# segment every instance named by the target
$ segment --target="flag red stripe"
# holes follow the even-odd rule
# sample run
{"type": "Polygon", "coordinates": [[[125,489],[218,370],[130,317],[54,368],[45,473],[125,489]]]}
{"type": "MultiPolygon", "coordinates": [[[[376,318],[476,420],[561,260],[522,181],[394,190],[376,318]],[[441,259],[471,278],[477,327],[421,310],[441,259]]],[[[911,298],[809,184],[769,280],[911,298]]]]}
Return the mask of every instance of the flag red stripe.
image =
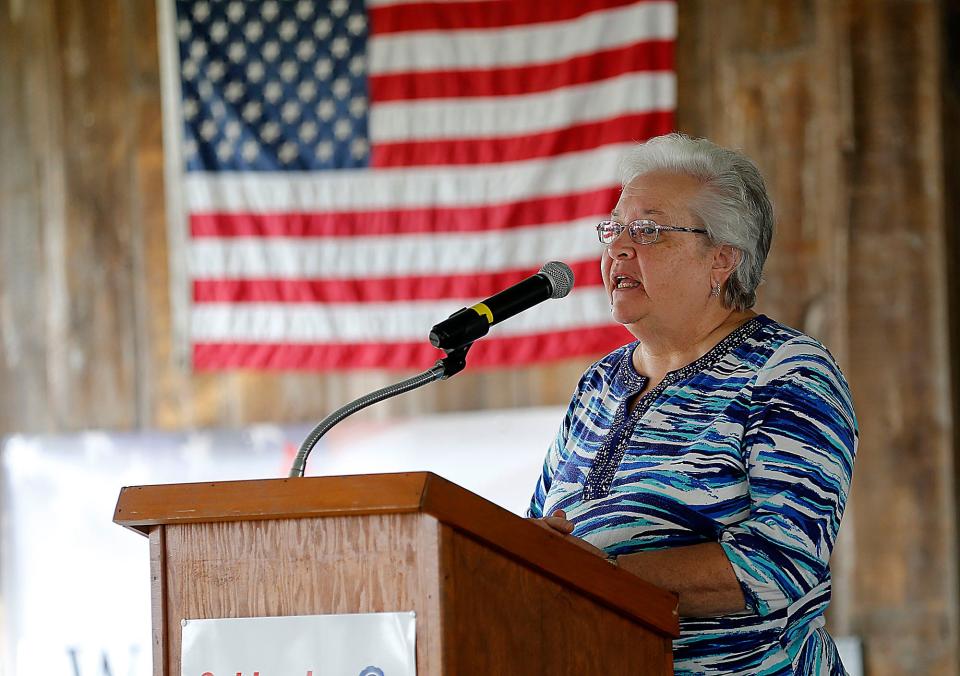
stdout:
{"type": "MultiPolygon", "coordinates": [[[[424,341],[414,343],[312,344],[254,343],[195,343],[193,350],[193,362],[195,370],[212,371],[235,369],[281,370],[310,370],[319,371],[363,368],[405,370],[421,370],[429,368],[443,354],[424,341]]],[[[489,336],[477,342],[467,357],[468,369],[510,366],[525,366],[546,360],[592,355],[600,356],[633,339],[621,325],[605,326],[504,338],[489,336]]]]}
{"type": "MultiPolygon", "coordinates": [[[[451,298],[478,299],[492,295],[536,273],[537,268],[486,273],[478,275],[422,276],[352,279],[200,279],[193,281],[193,300],[198,303],[354,303],[429,300],[451,298]]],[[[577,287],[596,286],[602,283],[597,259],[571,263],[577,287]]]]}
{"type": "Polygon", "coordinates": [[[666,133],[673,128],[674,114],[672,110],[621,116],[611,119],[575,125],[559,130],[535,134],[476,139],[457,138],[419,142],[380,143],[373,146],[371,153],[371,164],[377,167],[391,167],[425,165],[457,165],[520,161],[591,149],[611,144],[622,143],[666,133]]]}
{"type": "Polygon", "coordinates": [[[653,71],[672,71],[674,67],[674,42],[670,40],[647,41],[575,57],[562,61],[518,67],[509,67],[485,69],[422,71],[377,75],[369,77],[371,100],[376,104],[395,100],[480,97],[531,94],[579,84],[594,83],[627,73],[653,71]]]}
{"type": "Polygon", "coordinates": [[[212,237],[338,237],[386,235],[431,232],[472,232],[500,230],[549,223],[558,223],[609,213],[619,196],[619,185],[603,189],[482,206],[417,208],[419,209],[307,213],[294,212],[270,213],[192,213],[189,217],[191,236],[195,238],[212,237]]]}
{"type": "Polygon", "coordinates": [[[510,0],[482,0],[471,2],[439,3],[432,2],[409,3],[368,8],[372,35],[411,31],[439,31],[494,28],[539,23],[549,23],[569,20],[600,10],[617,8],[637,3],[636,0],[551,0],[547,2],[530,2],[510,0]]]}

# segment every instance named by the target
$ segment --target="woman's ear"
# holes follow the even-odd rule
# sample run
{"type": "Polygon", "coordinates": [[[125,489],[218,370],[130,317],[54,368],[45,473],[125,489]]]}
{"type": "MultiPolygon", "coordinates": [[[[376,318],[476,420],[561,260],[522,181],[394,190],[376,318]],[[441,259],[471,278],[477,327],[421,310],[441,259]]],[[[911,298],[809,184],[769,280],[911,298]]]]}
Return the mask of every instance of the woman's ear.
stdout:
{"type": "Polygon", "coordinates": [[[712,272],[724,282],[735,269],[740,260],[741,254],[740,250],[724,243],[715,249],[713,259],[712,272]]]}

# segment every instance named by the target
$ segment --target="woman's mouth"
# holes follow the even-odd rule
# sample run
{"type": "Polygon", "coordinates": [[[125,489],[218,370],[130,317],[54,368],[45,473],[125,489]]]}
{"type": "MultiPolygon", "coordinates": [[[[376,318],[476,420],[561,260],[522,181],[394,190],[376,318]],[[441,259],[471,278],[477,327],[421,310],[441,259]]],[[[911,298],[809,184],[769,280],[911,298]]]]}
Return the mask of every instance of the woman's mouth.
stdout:
{"type": "Polygon", "coordinates": [[[636,288],[641,286],[639,281],[629,276],[620,274],[612,275],[613,290],[623,290],[636,288]]]}

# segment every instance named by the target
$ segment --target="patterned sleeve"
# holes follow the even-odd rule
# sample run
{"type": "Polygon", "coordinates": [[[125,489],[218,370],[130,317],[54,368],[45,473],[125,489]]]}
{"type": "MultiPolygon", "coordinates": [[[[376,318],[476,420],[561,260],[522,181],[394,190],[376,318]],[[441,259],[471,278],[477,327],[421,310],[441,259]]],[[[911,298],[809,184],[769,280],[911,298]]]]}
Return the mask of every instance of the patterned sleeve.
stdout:
{"type": "Polygon", "coordinates": [[[827,580],[829,559],[836,537],[849,489],[858,439],[857,425],[848,386],[830,354],[818,343],[805,337],[789,341],[776,351],[760,373],[753,394],[751,417],[744,436],[743,449],[751,499],[751,515],[745,520],[723,530],[719,538],[740,583],[749,609],[761,616],[785,608],[827,580]]]}
{"type": "Polygon", "coordinates": [[[553,442],[548,449],[540,477],[538,480],[526,515],[530,518],[542,518],[544,505],[552,483],[553,477],[563,458],[567,448],[567,442],[577,414],[577,410],[581,407],[582,396],[592,376],[596,376],[597,364],[594,364],[581,378],[556,436],[553,442]]]}
{"type": "Polygon", "coordinates": [[[527,518],[542,518],[546,496],[550,488],[554,473],[559,465],[562,451],[566,446],[566,441],[571,427],[576,400],[575,396],[568,409],[555,439],[548,449],[541,473],[534,490],[530,505],[527,511],[527,518]]]}

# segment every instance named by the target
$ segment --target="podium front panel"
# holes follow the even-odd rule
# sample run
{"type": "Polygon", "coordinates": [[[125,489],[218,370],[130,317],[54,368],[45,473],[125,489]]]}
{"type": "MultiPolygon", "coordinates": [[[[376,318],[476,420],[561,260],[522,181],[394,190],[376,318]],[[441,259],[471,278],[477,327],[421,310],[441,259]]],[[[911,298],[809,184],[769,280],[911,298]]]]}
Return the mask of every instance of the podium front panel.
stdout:
{"type": "Polygon", "coordinates": [[[429,591],[438,588],[438,522],[427,514],[406,514],[189,524],[157,527],[166,530],[151,539],[157,541],[152,562],[154,597],[167,599],[155,617],[155,675],[180,675],[181,619],[254,617],[399,611],[416,611],[418,674],[441,674],[438,595],[429,591]]]}

